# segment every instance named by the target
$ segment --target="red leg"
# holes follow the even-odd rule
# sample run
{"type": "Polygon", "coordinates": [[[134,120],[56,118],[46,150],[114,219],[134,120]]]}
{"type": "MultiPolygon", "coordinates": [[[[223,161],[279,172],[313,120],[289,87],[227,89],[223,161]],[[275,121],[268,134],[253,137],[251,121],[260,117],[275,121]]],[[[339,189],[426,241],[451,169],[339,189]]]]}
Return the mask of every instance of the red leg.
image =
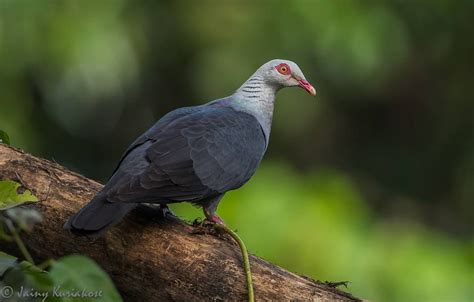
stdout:
{"type": "Polygon", "coordinates": [[[220,224],[224,224],[225,225],[224,221],[215,213],[217,208],[217,206],[223,196],[224,195],[219,195],[209,200],[205,203],[203,204],[203,208],[206,219],[212,223],[220,224]]]}
{"type": "Polygon", "coordinates": [[[226,225],[225,224],[224,222],[218,215],[214,214],[209,217],[206,217],[206,219],[213,223],[220,224],[226,225]]]}

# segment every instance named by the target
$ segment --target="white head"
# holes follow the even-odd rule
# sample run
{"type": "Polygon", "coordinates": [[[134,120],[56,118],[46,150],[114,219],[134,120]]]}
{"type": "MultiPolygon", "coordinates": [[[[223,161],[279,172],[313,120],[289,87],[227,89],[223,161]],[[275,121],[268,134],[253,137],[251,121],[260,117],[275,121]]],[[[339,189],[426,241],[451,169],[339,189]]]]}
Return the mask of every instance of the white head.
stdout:
{"type": "Polygon", "coordinates": [[[303,73],[296,63],[288,60],[276,59],[268,62],[263,65],[256,71],[254,75],[261,76],[268,85],[275,86],[277,89],[285,87],[291,87],[298,86],[304,89],[309,93],[314,96],[316,95],[316,91],[312,85],[307,81],[303,73]]]}
{"type": "Polygon", "coordinates": [[[291,87],[298,86],[304,89],[315,97],[316,93],[314,88],[305,78],[300,68],[293,61],[276,59],[268,62],[263,65],[229,98],[225,98],[215,102],[229,102],[237,110],[246,112],[256,117],[259,121],[264,131],[268,143],[270,132],[276,94],[278,90],[284,87],[291,87]]]}

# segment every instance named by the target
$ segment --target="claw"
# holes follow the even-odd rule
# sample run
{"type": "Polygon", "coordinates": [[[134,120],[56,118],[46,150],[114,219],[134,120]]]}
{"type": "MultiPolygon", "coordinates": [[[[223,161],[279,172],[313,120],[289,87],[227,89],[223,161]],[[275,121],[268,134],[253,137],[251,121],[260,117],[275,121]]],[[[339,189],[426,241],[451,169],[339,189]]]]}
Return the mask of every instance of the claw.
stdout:
{"type": "Polygon", "coordinates": [[[205,218],[208,220],[213,223],[225,225],[224,221],[218,216],[214,214],[215,215],[210,215],[212,216],[205,218]]]}

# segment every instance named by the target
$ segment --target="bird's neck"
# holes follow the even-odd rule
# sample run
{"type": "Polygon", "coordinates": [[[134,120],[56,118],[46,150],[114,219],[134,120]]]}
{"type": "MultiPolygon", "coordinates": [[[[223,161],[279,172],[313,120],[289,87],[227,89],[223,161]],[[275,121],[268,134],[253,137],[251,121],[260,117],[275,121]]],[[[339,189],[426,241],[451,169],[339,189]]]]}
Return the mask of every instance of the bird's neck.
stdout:
{"type": "Polygon", "coordinates": [[[268,143],[271,127],[276,94],[280,87],[270,85],[264,81],[263,77],[257,75],[253,75],[234,93],[233,97],[232,106],[237,110],[251,114],[259,121],[265,134],[268,143]]]}

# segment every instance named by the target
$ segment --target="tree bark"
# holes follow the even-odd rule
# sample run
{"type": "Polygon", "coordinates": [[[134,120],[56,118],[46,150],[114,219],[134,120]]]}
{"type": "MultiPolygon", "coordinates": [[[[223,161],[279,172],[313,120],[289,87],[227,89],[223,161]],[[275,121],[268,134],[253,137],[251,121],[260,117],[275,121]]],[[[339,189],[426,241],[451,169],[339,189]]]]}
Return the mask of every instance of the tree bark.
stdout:
{"type": "MultiPolygon", "coordinates": [[[[134,211],[102,238],[95,239],[74,236],[62,228],[66,220],[90,200],[101,187],[99,183],[66,169],[55,163],[35,157],[0,143],[0,179],[10,179],[19,182],[37,196],[40,202],[27,206],[37,208],[44,215],[44,222],[37,225],[30,234],[24,234],[23,238],[34,259],[38,262],[75,253],[90,256],[110,275],[125,301],[190,301],[245,300],[247,292],[240,251],[230,238],[206,234],[195,234],[196,228],[182,222],[159,219],[150,219],[145,212],[134,211]]],[[[250,261],[252,268],[256,300],[277,300],[360,301],[349,294],[318,281],[296,275],[252,255],[250,261]]],[[[14,244],[2,242],[2,250],[21,257],[14,244]]]]}

